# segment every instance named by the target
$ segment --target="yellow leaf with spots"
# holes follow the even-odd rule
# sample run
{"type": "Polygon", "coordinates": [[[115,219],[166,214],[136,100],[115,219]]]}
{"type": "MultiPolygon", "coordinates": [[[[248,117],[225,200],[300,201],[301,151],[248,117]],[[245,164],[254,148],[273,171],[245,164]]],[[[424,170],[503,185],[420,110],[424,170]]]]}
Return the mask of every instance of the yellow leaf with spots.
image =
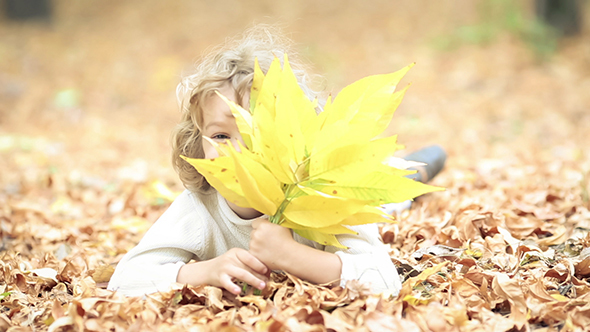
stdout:
{"type": "Polygon", "coordinates": [[[365,206],[364,202],[359,200],[345,199],[321,196],[309,195],[294,198],[289,204],[288,204],[283,213],[285,217],[292,222],[308,228],[318,228],[325,227],[337,224],[347,217],[357,212],[365,206]]]}
{"type": "Polygon", "coordinates": [[[250,207],[239,182],[236,173],[234,160],[228,156],[211,159],[206,159],[190,158],[181,156],[194,167],[205,177],[209,184],[219,191],[224,198],[237,205],[243,207],[250,207]]]}

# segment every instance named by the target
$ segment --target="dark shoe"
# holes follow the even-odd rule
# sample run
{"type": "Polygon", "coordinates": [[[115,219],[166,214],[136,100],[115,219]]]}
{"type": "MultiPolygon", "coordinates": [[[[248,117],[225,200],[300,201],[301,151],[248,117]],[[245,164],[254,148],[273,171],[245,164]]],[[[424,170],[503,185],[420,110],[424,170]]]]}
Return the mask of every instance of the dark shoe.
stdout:
{"type": "Polygon", "coordinates": [[[443,169],[447,156],[444,150],[439,145],[434,145],[423,148],[404,157],[405,160],[424,163],[427,165],[414,167],[411,168],[419,171],[417,173],[406,176],[421,182],[426,183],[431,180],[443,169]]]}

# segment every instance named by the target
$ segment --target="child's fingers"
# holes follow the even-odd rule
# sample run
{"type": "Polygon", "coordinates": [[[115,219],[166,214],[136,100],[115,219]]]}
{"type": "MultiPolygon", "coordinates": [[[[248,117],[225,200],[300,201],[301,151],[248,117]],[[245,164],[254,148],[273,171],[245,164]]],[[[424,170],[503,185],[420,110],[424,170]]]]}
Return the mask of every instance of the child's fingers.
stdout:
{"type": "Polygon", "coordinates": [[[260,224],[264,223],[269,222],[268,217],[269,216],[263,216],[252,220],[252,228],[254,229],[258,228],[260,224]]]}
{"type": "Polygon", "coordinates": [[[245,251],[241,251],[237,252],[237,256],[238,258],[245,266],[261,275],[266,275],[269,271],[268,267],[257,258],[249,252],[244,250],[245,251]]]}
{"type": "Polygon", "coordinates": [[[234,283],[232,281],[232,277],[227,274],[223,274],[220,278],[219,283],[220,281],[220,286],[232,293],[236,295],[237,295],[241,292],[241,288],[234,283]]]}
{"type": "Polygon", "coordinates": [[[250,272],[245,269],[239,268],[238,268],[233,271],[230,272],[230,276],[237,279],[247,283],[248,284],[254,287],[262,290],[266,287],[266,283],[264,282],[263,277],[258,277],[253,273],[250,272]]]}
{"type": "Polygon", "coordinates": [[[266,274],[260,274],[256,272],[249,270],[250,273],[260,280],[266,283],[267,282],[270,280],[270,275],[267,276],[266,274]]]}

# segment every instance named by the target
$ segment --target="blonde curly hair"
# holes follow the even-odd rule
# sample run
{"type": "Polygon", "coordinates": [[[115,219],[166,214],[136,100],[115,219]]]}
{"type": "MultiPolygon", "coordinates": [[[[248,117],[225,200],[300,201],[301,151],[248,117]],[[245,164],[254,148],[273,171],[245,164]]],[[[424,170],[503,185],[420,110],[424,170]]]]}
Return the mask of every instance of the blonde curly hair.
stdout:
{"type": "Polygon", "coordinates": [[[172,133],[172,159],[173,165],[185,187],[192,192],[201,192],[209,190],[210,186],[203,176],[192,166],[180,157],[182,155],[193,158],[204,158],[202,139],[203,106],[206,99],[227,83],[231,84],[236,94],[236,100],[242,100],[251,87],[253,76],[255,59],[257,59],[263,72],[266,73],[273,59],[277,56],[282,62],[284,54],[288,54],[291,66],[298,80],[299,84],[311,101],[317,94],[308,87],[309,77],[306,73],[306,68],[299,62],[295,53],[291,50],[292,42],[283,36],[277,27],[263,25],[259,25],[245,31],[243,35],[226,41],[223,45],[214,49],[203,57],[192,74],[183,78],[177,88],[177,97],[181,112],[181,120],[172,133]]]}

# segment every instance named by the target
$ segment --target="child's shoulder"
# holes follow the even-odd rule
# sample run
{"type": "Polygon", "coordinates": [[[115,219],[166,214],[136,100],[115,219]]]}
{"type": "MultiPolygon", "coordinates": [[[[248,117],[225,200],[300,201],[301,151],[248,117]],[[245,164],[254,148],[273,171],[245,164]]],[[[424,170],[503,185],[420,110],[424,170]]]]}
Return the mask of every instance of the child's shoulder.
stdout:
{"type": "Polygon", "coordinates": [[[217,196],[214,192],[206,192],[200,193],[192,192],[189,190],[185,190],[177,196],[172,203],[158,219],[158,223],[173,224],[180,224],[188,222],[191,223],[195,220],[200,220],[207,219],[207,217],[213,214],[210,212],[218,207],[217,196]]]}
{"type": "Polygon", "coordinates": [[[203,214],[207,212],[211,214],[215,210],[221,209],[223,205],[220,201],[220,196],[216,190],[212,189],[211,190],[195,192],[196,191],[185,190],[174,200],[166,212],[173,209],[174,213],[187,214],[192,213],[203,214]]]}
{"type": "Polygon", "coordinates": [[[211,190],[200,192],[195,192],[185,189],[181,194],[177,196],[170,206],[171,208],[175,207],[179,207],[194,208],[196,204],[196,206],[205,205],[209,205],[212,203],[216,203],[217,199],[216,190],[211,190]]]}

